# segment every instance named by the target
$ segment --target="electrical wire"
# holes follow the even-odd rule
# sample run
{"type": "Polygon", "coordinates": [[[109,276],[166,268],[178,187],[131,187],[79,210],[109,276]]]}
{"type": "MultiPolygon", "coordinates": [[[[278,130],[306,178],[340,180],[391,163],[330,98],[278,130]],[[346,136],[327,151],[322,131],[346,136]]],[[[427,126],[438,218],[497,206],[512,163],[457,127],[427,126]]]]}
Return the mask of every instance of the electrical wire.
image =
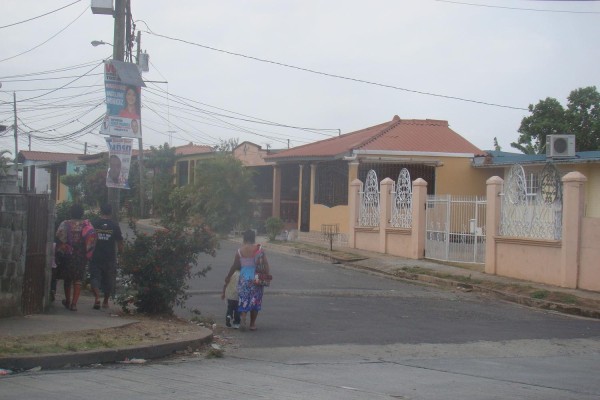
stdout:
{"type": "MultiPolygon", "coordinates": [[[[181,96],[170,94],[173,98],[181,99],[206,106],[238,115],[243,116],[248,118],[241,118],[209,111],[193,107],[198,110],[206,113],[224,117],[227,118],[254,123],[286,128],[296,129],[311,132],[316,134],[330,137],[335,135],[329,135],[319,131],[339,131],[339,129],[333,128],[311,128],[288,125],[270,121],[250,116],[214,106],[181,96]],[[246,119],[251,118],[253,119],[246,119]]],[[[181,102],[178,104],[187,104],[181,102]]],[[[162,91],[159,87],[158,91],[162,91]]]]}
{"type": "MultiPolygon", "coordinates": [[[[22,79],[3,79],[3,83],[10,82],[23,82],[42,81],[53,80],[68,79],[78,77],[76,76],[63,76],[61,77],[48,77],[44,78],[22,79]]],[[[94,74],[90,74],[87,76],[90,76],[105,75],[102,73],[98,73],[94,74]]]]}
{"type": "Polygon", "coordinates": [[[13,59],[19,56],[23,55],[32,51],[40,47],[48,42],[57,36],[69,27],[79,19],[89,8],[89,6],[84,9],[82,13],[66,26],[59,31],[55,34],[43,42],[32,48],[23,52],[7,58],[1,59],[0,58],[0,62],[2,62],[13,59]]]}
{"type": "Polygon", "coordinates": [[[14,23],[2,26],[0,26],[0,29],[2,29],[13,26],[17,25],[37,19],[51,14],[71,6],[81,1],[82,0],[77,0],[67,5],[54,10],[38,16],[14,23]]]}
{"type": "Polygon", "coordinates": [[[527,108],[500,104],[483,101],[464,98],[455,96],[445,95],[400,87],[366,80],[328,73],[284,63],[256,57],[217,48],[197,43],[191,41],[151,32],[149,31],[143,31],[149,34],[162,38],[191,45],[226,54],[284,67],[314,74],[371,85],[381,87],[402,91],[423,95],[436,97],[466,102],[483,105],[510,109],[528,111],[527,108]]]}
{"type": "MultiPolygon", "coordinates": [[[[481,4],[462,2],[458,1],[446,0],[433,0],[439,2],[448,3],[460,5],[481,7],[492,8],[504,9],[524,11],[546,12],[555,13],[559,13],[582,14],[600,14],[600,12],[592,11],[581,11],[561,10],[539,9],[527,8],[515,7],[501,6],[481,4]]],[[[587,1],[597,1],[595,0],[584,0],[587,1]]]]}

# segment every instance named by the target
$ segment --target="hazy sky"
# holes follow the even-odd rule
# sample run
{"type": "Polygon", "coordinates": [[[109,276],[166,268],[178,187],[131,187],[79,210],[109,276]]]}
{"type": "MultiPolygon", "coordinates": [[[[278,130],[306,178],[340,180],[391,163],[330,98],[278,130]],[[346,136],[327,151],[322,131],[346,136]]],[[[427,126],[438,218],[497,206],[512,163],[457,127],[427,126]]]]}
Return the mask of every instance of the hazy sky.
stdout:
{"type": "MultiPolygon", "coordinates": [[[[145,148],[170,143],[175,146],[191,142],[210,145],[233,138],[275,148],[300,145],[342,133],[346,133],[391,120],[395,114],[404,119],[446,119],[452,129],[482,149],[492,149],[494,136],[504,150],[511,150],[510,143],[517,140],[520,120],[529,114],[526,107],[550,96],[565,105],[570,92],[579,87],[600,86],[600,1],[579,1],[473,0],[463,2],[426,0],[317,1],[313,0],[212,1],[194,0],[131,0],[133,18],[142,34],[141,48],[150,54],[150,71],[142,75],[149,87],[143,90],[142,121],[145,148]],[[323,129],[318,132],[250,122],[259,120],[288,126],[323,129]]],[[[107,150],[103,137],[91,123],[105,113],[101,59],[112,57],[112,46],[91,47],[91,40],[113,41],[113,17],[92,14],[89,0],[52,0],[3,0],[0,20],[0,125],[13,125],[13,92],[16,96],[20,150],[28,149],[31,132],[31,150],[82,153],[86,142],[91,153],[107,150]]],[[[0,133],[0,149],[15,150],[13,130],[0,133]]]]}

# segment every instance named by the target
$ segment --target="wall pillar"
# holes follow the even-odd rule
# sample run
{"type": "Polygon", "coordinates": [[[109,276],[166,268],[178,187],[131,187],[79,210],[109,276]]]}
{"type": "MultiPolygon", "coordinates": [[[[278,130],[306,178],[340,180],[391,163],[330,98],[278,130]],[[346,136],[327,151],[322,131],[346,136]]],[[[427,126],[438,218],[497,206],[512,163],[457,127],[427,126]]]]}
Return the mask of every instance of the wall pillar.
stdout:
{"type": "Polygon", "coordinates": [[[425,250],[426,228],[426,212],[427,190],[427,182],[421,178],[417,178],[412,185],[412,210],[411,249],[411,254],[410,258],[415,259],[423,259],[425,250]]]}
{"type": "Polygon", "coordinates": [[[563,187],[562,228],[561,267],[561,286],[571,288],[577,288],[580,262],[579,255],[580,255],[582,219],[584,215],[584,185],[587,179],[584,175],[579,172],[570,172],[562,178],[563,187]]]}
{"type": "Polygon", "coordinates": [[[495,275],[497,272],[497,264],[495,238],[499,232],[501,209],[501,199],[500,195],[503,184],[503,179],[497,176],[493,176],[486,181],[487,186],[486,191],[486,237],[485,260],[485,273],[495,275]]]}
{"type": "Polygon", "coordinates": [[[356,248],[355,229],[358,224],[358,220],[360,200],[360,193],[362,190],[363,184],[360,180],[356,179],[350,183],[349,190],[348,200],[349,216],[350,221],[349,221],[348,244],[349,248],[356,248]]]}
{"type": "Polygon", "coordinates": [[[281,167],[277,165],[273,165],[273,183],[272,206],[272,217],[280,218],[281,212],[280,214],[281,206],[281,176],[282,174],[281,167]]]}
{"type": "MultiPolygon", "coordinates": [[[[309,202],[311,211],[312,211],[314,205],[316,178],[317,164],[311,164],[310,167],[310,198],[309,202]]],[[[312,221],[309,221],[309,231],[312,231],[312,221]]],[[[320,226],[317,226],[316,229],[320,231],[320,226]]],[[[312,212],[311,215],[312,217],[312,212]]]]}
{"type": "Polygon", "coordinates": [[[387,253],[387,233],[386,231],[389,226],[389,222],[391,217],[391,202],[392,204],[391,193],[395,182],[391,178],[386,178],[380,182],[380,209],[379,232],[379,252],[383,253],[387,253]]]}
{"type": "Polygon", "coordinates": [[[298,188],[299,186],[298,195],[298,211],[297,226],[296,228],[299,232],[301,228],[302,215],[303,189],[303,174],[307,172],[305,170],[303,164],[299,164],[299,173],[298,188]]]}
{"type": "Polygon", "coordinates": [[[358,179],[358,172],[359,164],[358,160],[353,160],[349,162],[348,167],[348,175],[349,183],[350,183],[356,179],[358,179]]]}

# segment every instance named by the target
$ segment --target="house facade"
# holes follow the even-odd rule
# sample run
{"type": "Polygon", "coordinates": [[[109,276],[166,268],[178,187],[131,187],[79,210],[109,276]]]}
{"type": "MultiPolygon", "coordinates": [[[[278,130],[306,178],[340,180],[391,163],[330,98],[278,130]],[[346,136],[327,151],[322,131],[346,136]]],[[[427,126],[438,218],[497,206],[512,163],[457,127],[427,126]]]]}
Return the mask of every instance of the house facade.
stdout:
{"type": "Polygon", "coordinates": [[[512,166],[517,165],[522,166],[525,174],[525,182],[528,192],[534,193],[540,184],[537,177],[547,163],[551,162],[563,176],[571,172],[579,172],[587,178],[584,195],[585,207],[585,215],[589,217],[600,218],[600,151],[591,151],[575,152],[572,156],[558,157],[550,157],[544,154],[529,155],[498,151],[488,151],[486,155],[473,158],[473,168],[486,172],[487,177],[498,176],[505,180],[512,166]]]}
{"type": "Polygon", "coordinates": [[[197,162],[208,157],[214,156],[215,152],[211,146],[205,145],[196,145],[190,142],[189,144],[183,146],[175,147],[175,154],[177,158],[175,164],[174,170],[175,176],[175,183],[178,187],[190,184],[194,179],[195,167],[197,162]]]}
{"type": "Polygon", "coordinates": [[[22,167],[22,185],[23,191],[30,193],[43,194],[50,193],[53,200],[66,199],[68,195],[68,191],[66,187],[60,183],[60,176],[76,172],[78,167],[78,158],[84,154],[61,153],[34,151],[19,151],[18,160],[22,167]],[[56,165],[56,168],[51,167],[56,165]]]}
{"type": "Polygon", "coordinates": [[[324,225],[336,225],[342,234],[348,234],[350,214],[348,204],[350,183],[357,178],[364,183],[370,170],[376,172],[378,183],[387,178],[397,181],[400,172],[404,167],[409,171],[411,180],[421,178],[427,182],[427,194],[484,195],[486,188],[485,182],[489,172],[472,168],[472,158],[485,153],[450,128],[447,121],[435,120],[402,119],[395,115],[392,120],[351,133],[282,151],[266,157],[267,162],[274,162],[273,193],[273,215],[281,217],[300,231],[319,233],[324,225]]]}

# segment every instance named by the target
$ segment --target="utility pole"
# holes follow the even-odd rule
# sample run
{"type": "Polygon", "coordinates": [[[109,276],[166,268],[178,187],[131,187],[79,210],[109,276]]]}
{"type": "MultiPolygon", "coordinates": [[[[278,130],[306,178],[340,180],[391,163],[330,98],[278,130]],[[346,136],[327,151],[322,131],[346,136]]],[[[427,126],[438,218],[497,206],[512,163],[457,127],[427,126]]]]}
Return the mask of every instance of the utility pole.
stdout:
{"type": "MultiPolygon", "coordinates": [[[[138,139],[139,151],[138,157],[139,171],[139,175],[140,207],[140,218],[145,218],[145,202],[144,169],[143,146],[143,129],[140,116],[140,135],[138,139]]],[[[138,31],[136,40],[137,44],[137,49],[136,62],[139,66],[140,61],[141,45],[141,33],[142,32],[138,31]]],[[[140,94],[141,96],[141,89],[140,94]]],[[[141,97],[140,102],[141,104],[141,97]]]]}
{"type": "Polygon", "coordinates": [[[18,139],[17,132],[18,134],[17,119],[16,97],[16,92],[13,92],[13,103],[14,121],[13,128],[15,144],[15,156],[14,160],[15,168],[15,172],[17,175],[17,183],[18,181],[18,139]]]}
{"type": "MultiPolygon", "coordinates": [[[[113,55],[113,59],[119,61],[124,61],[125,55],[125,28],[126,14],[125,10],[126,0],[115,0],[114,21],[113,55]]],[[[108,200],[112,207],[112,220],[119,224],[120,198],[120,188],[114,188],[108,187],[108,200]]]]}

